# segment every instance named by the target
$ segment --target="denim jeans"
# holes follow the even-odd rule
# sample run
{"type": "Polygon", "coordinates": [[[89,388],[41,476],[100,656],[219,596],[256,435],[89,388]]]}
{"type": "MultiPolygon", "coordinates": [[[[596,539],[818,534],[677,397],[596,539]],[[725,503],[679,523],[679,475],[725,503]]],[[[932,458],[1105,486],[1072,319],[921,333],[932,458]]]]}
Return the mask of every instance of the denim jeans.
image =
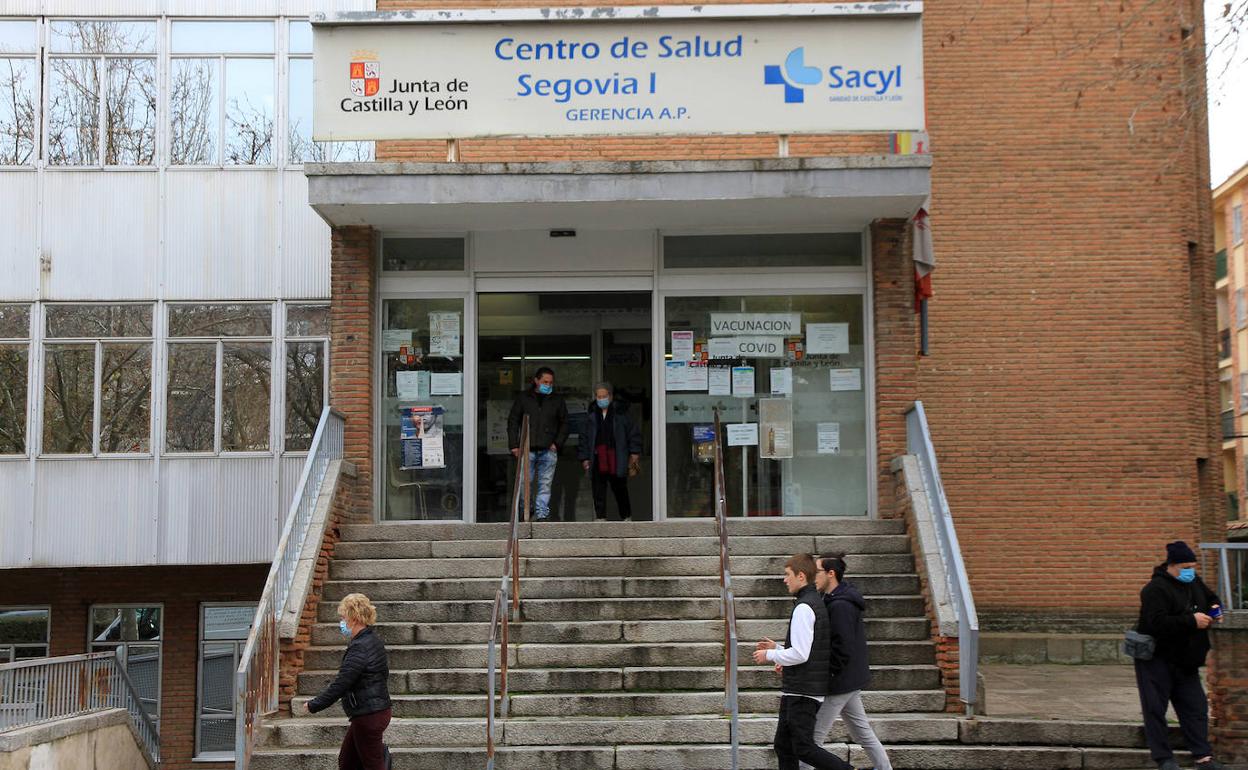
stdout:
{"type": "Polygon", "coordinates": [[[533,509],[534,517],[539,520],[548,518],[550,514],[550,503],[553,477],[555,472],[557,457],[557,452],[548,449],[540,451],[530,451],[529,455],[530,467],[529,479],[531,486],[533,498],[533,509]],[[533,483],[536,475],[536,484],[533,483]]]}

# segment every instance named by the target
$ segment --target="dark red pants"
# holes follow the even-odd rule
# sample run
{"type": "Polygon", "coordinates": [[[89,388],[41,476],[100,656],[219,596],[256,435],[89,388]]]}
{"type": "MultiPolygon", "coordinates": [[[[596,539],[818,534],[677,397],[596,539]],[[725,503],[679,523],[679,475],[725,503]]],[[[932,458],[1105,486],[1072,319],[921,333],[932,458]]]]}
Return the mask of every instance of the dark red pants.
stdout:
{"type": "Polygon", "coordinates": [[[341,746],[338,758],[338,770],[385,770],[383,743],[383,735],[391,720],[392,712],[390,708],[382,711],[356,717],[350,721],[349,727],[341,746]]]}

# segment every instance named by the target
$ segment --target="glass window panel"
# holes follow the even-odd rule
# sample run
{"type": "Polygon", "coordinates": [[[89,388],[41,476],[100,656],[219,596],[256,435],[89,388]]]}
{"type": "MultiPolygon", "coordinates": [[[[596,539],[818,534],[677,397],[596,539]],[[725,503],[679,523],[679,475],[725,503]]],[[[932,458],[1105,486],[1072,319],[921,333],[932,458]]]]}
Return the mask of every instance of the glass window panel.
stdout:
{"type": "Polygon", "coordinates": [[[465,270],[465,247],[463,238],[385,238],[383,242],[384,270],[391,271],[465,270]]]}
{"type": "Polygon", "coordinates": [[[100,61],[93,59],[67,59],[53,58],[48,87],[49,99],[47,106],[47,142],[48,162],[54,165],[94,165],[98,163],[99,111],[100,92],[99,71],[100,61]]]}
{"type": "Polygon", "coordinates": [[[228,165],[268,165],[273,163],[273,147],[275,106],[274,85],[274,62],[270,59],[232,59],[226,61],[224,163],[228,165]]]}
{"type": "Polygon", "coordinates": [[[170,73],[170,162],[175,165],[211,165],[219,163],[220,61],[215,59],[172,59],[170,73]]]}
{"type": "Polygon", "coordinates": [[[27,410],[27,396],[29,364],[29,345],[0,345],[0,455],[22,455],[26,453],[27,410]]]}
{"type": "Polygon", "coordinates": [[[272,53],[274,49],[274,23],[270,21],[174,21],[172,25],[171,50],[175,53],[272,53]]]}
{"type": "Polygon", "coordinates": [[[0,644],[44,644],[48,643],[49,627],[49,613],[48,609],[24,608],[12,608],[10,609],[0,609],[0,644]]]}
{"type": "Polygon", "coordinates": [[[161,607],[132,607],[94,606],[91,613],[91,639],[93,643],[114,642],[159,641],[161,637],[161,607]]]}
{"type": "Polygon", "coordinates": [[[157,109],[156,61],[152,59],[124,58],[107,59],[108,87],[106,102],[105,163],[111,165],[133,166],[152,165],[155,156],[157,109]]]}
{"type": "Polygon", "coordinates": [[[111,343],[103,345],[101,377],[100,453],[146,453],[150,451],[151,421],[150,417],[152,348],[150,344],[122,344],[111,343]]]}
{"type": "Polygon", "coordinates": [[[286,347],[286,426],[285,451],[309,451],[325,402],[324,385],[325,359],[325,342],[287,342],[286,347]]]}
{"type": "Polygon", "coordinates": [[[46,345],[44,367],[43,450],[44,454],[88,454],[92,452],[94,392],[95,344],[46,345]]]}
{"type": "Polygon", "coordinates": [[[144,304],[121,304],[115,305],[93,304],[75,305],[49,305],[45,308],[48,338],[94,338],[151,337],[152,306],[144,304]]]}
{"type": "Polygon", "coordinates": [[[271,304],[255,304],[235,303],[231,304],[177,304],[169,306],[169,319],[170,337],[259,336],[269,336],[272,329],[271,304]]]}
{"type": "Polygon", "coordinates": [[[861,237],[858,233],[810,233],[804,234],[747,234],[680,236],[664,237],[664,266],[669,269],[690,268],[813,267],[861,266],[862,262],[861,237]]]}
{"type": "Polygon", "coordinates": [[[149,21],[61,20],[51,22],[50,46],[54,53],[156,53],[156,22],[149,21]]]}
{"type": "Polygon", "coordinates": [[[30,335],[30,314],[31,308],[29,304],[0,304],[0,339],[28,339],[30,335]]]}
{"type": "Polygon", "coordinates": [[[222,451],[263,451],[269,448],[271,360],[269,343],[229,343],[224,346],[222,369],[222,451]]]}
{"type": "Polygon", "coordinates": [[[35,96],[37,84],[37,64],[35,59],[0,58],[0,165],[21,165],[33,162],[34,158],[36,127],[38,119],[35,107],[35,96]]]}
{"type": "Polygon", "coordinates": [[[216,370],[216,343],[179,343],[169,345],[167,408],[166,450],[170,452],[201,452],[214,450],[216,370]]]}
{"type": "Polygon", "coordinates": [[[204,614],[202,631],[204,640],[246,640],[256,611],[256,604],[235,606],[207,606],[203,608],[204,614]]]}
{"type": "Polygon", "coordinates": [[[286,305],[286,336],[329,336],[329,305],[295,305],[286,305]]]}
{"type": "Polygon", "coordinates": [[[201,714],[231,714],[233,710],[233,677],[235,666],[236,643],[228,642],[207,642],[202,645],[201,670],[201,691],[200,708],[201,714]]]}
{"type": "Polygon", "coordinates": [[[312,119],[313,109],[312,86],[312,59],[292,59],[289,64],[288,121],[288,142],[290,153],[290,163],[321,162],[327,159],[323,143],[317,143],[312,141],[312,119]]]}
{"type": "Polygon", "coordinates": [[[313,47],[313,35],[310,21],[292,20],[289,24],[289,38],[288,47],[290,53],[312,53],[313,47]]]}
{"type": "Polygon", "coordinates": [[[701,391],[668,391],[666,412],[668,516],[710,516],[710,491],[713,487],[711,456],[694,437],[713,421],[713,407],[721,406],[723,423],[758,423],[766,400],[781,399],[792,403],[792,422],[788,424],[793,456],[769,460],[759,456],[782,430],[770,434],[760,425],[760,446],[723,448],[730,516],[801,515],[862,516],[868,513],[869,460],[867,450],[865,334],[862,295],[847,295],[781,296],[675,297],[666,299],[667,340],[673,330],[691,330],[704,351],[710,347],[711,315],[787,314],[800,316],[801,335],[774,337],[778,351],[773,357],[739,357],[711,361],[713,368],[752,367],[753,395],[711,395],[705,385],[701,391]],[[792,381],[789,394],[770,395],[773,369],[788,369],[792,381]],[[812,324],[844,325],[838,328],[821,327],[827,346],[812,345],[812,324]]]}
{"type": "Polygon", "coordinates": [[[37,29],[35,20],[0,20],[0,53],[32,53],[36,51],[37,45],[37,29]]]}

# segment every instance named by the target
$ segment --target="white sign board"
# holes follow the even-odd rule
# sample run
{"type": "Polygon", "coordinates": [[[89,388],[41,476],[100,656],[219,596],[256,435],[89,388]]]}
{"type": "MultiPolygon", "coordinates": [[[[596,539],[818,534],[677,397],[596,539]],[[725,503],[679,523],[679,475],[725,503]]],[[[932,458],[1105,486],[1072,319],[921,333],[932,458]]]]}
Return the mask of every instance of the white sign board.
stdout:
{"type": "Polygon", "coordinates": [[[711,19],[695,5],[681,18],[626,19],[586,21],[487,23],[438,23],[429,16],[415,22],[318,24],[314,26],[314,139],[321,140],[448,138],[492,136],[671,135],[923,130],[925,123],[921,19],[916,15],[823,13],[814,15],[711,19]]]}

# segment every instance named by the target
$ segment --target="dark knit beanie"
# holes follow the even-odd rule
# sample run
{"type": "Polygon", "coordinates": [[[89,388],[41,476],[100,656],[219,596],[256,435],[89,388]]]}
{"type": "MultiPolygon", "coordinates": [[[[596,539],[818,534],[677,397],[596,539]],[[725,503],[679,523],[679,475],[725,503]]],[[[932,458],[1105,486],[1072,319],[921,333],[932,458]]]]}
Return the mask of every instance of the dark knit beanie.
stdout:
{"type": "Polygon", "coordinates": [[[1189,563],[1197,561],[1196,555],[1188,545],[1183,541],[1176,541],[1166,545],[1167,564],[1189,563]]]}

